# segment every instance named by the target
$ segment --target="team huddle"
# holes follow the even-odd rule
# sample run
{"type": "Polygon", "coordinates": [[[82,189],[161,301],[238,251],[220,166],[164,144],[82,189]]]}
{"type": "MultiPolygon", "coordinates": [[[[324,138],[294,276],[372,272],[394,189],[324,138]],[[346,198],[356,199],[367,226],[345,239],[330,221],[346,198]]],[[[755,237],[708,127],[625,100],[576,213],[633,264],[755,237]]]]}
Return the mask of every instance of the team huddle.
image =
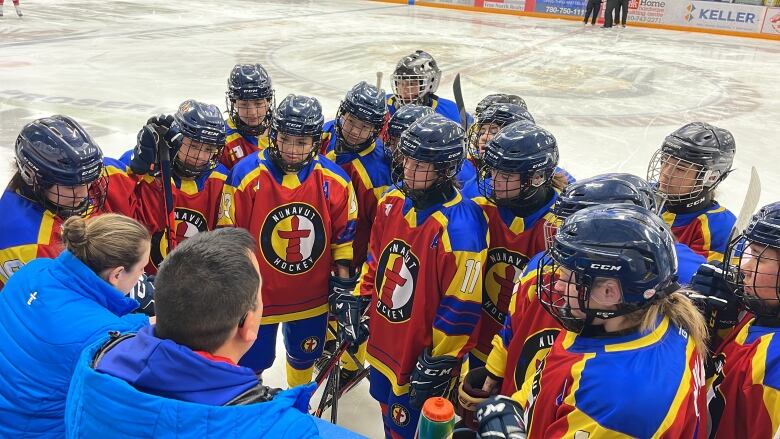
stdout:
{"type": "Polygon", "coordinates": [[[603,174],[576,180],[561,166],[555,135],[537,124],[522,97],[502,93],[487,95],[469,115],[460,105],[436,95],[442,73],[432,55],[420,50],[401,59],[392,75],[392,95],[376,85],[360,81],[346,93],[333,120],[326,121],[316,97],[290,94],[277,105],[271,78],[262,65],[236,65],[228,75],[227,120],[217,106],[187,99],[173,115],[152,116],[138,133],[135,147],[116,160],[107,158],[77,121],[57,114],[25,125],[16,142],[16,171],[0,202],[0,287],[13,285],[14,273],[37,258],[57,258],[63,250],[62,225],[71,217],[94,218],[111,212],[134,219],[148,229],[151,245],[142,275],[129,294],[139,312],[154,316],[154,277],[175,247],[200,233],[221,228],[242,228],[250,233],[262,286],[262,317],[257,338],[237,364],[259,375],[273,365],[279,325],[284,338],[287,385],[292,388],[310,383],[327,355],[341,355],[338,346],[349,344],[338,373],[341,387],[354,385],[366,361],[371,395],[379,404],[387,438],[414,438],[424,401],[438,395],[452,400],[460,417],[459,427],[483,438],[663,437],[668,438],[771,438],[780,428],[780,321],[780,201],[760,208],[744,230],[735,230],[736,216],[714,198],[731,171],[737,143],[729,131],[703,122],[688,123],[667,136],[649,162],[646,178],[624,173],[603,174]]]}

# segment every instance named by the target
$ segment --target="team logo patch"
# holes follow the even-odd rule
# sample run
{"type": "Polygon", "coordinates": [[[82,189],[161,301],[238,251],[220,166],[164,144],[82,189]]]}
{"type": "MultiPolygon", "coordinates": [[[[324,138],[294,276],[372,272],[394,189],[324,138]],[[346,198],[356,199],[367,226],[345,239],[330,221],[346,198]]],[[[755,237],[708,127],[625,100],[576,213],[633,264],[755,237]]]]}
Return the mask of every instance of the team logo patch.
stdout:
{"type": "Polygon", "coordinates": [[[384,250],[379,260],[377,268],[377,282],[375,287],[378,295],[376,306],[378,312],[392,322],[396,323],[405,321],[410,318],[419,266],[419,259],[413,254],[409,245],[400,240],[393,240],[384,250]]]}
{"type": "Polygon", "coordinates": [[[407,409],[401,405],[396,403],[391,406],[390,411],[390,415],[393,423],[400,427],[404,427],[408,425],[410,420],[410,415],[407,409]]]}
{"type": "Polygon", "coordinates": [[[301,344],[301,349],[306,353],[311,353],[315,351],[319,347],[320,343],[320,338],[313,336],[311,337],[305,338],[301,344]]]}
{"type": "Polygon", "coordinates": [[[296,275],[309,271],[324,252],[326,239],[326,234],[321,216],[312,206],[302,203],[291,203],[278,207],[270,212],[263,223],[260,236],[262,253],[266,261],[279,271],[287,274],[296,275]]]}
{"type": "Polygon", "coordinates": [[[539,362],[544,358],[549,350],[552,346],[560,330],[556,329],[545,329],[529,336],[523,346],[518,360],[516,364],[514,373],[515,385],[519,389],[528,378],[532,377],[532,372],[535,372],[539,362]]]}
{"type": "MultiPolygon", "coordinates": [[[[205,216],[200,212],[190,209],[176,207],[174,211],[175,229],[174,234],[176,243],[181,243],[187,238],[191,237],[200,232],[207,231],[208,227],[205,216]]],[[[150,258],[154,266],[158,267],[168,252],[168,244],[163,231],[155,233],[152,238],[152,248],[150,258]]]]}
{"type": "Polygon", "coordinates": [[[529,260],[525,255],[503,248],[493,248],[488,253],[484,281],[483,308],[496,322],[503,323],[506,316],[513,291],[515,286],[520,280],[524,269],[529,260]]]}

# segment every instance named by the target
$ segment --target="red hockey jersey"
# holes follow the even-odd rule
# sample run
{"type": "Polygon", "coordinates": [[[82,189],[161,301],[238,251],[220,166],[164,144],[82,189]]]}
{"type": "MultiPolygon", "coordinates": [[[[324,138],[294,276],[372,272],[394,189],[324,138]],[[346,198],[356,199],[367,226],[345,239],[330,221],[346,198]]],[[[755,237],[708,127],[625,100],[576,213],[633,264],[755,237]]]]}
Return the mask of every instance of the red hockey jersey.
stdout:
{"type": "Polygon", "coordinates": [[[695,212],[682,214],[676,214],[666,211],[662,213],[662,218],[670,227],[678,242],[686,245],[695,252],[703,256],[709,261],[722,261],[729,237],[736,220],[735,214],[715,202],[711,206],[695,212]]]}
{"type": "Polygon", "coordinates": [[[246,228],[259,241],[256,252],[263,281],[262,293],[264,304],[263,324],[268,324],[303,319],[327,312],[328,284],[331,268],[336,260],[352,260],[352,244],[357,216],[357,202],[349,178],[340,167],[321,155],[296,174],[283,172],[268,158],[267,150],[253,154],[234,167],[224,188],[219,225],[246,228]]]}
{"type": "Polygon", "coordinates": [[[714,374],[708,404],[712,428],[710,438],[771,438],[780,427],[780,328],[758,326],[752,318],[745,321],[731,332],[714,355],[714,374]]]}
{"type": "MultiPolygon", "coordinates": [[[[174,242],[178,243],[199,232],[212,230],[216,227],[222,190],[229,171],[222,165],[218,163],[215,168],[192,180],[180,178],[174,174],[172,178],[172,187],[174,211],[174,223],[175,233],[174,242]]],[[[135,175],[128,169],[128,174],[136,180],[132,196],[134,200],[133,217],[148,227],[152,234],[152,242],[149,265],[144,269],[148,273],[156,273],[157,268],[169,251],[167,242],[166,227],[166,212],[163,200],[162,178],[148,175],[135,175]]],[[[128,164],[132,154],[132,150],[122,156],[122,161],[128,164]]]]}
{"type": "Polygon", "coordinates": [[[262,134],[259,136],[244,136],[236,129],[235,124],[229,117],[226,122],[226,134],[225,147],[219,160],[228,170],[232,168],[242,159],[258,151],[262,151],[268,146],[269,142],[267,134],[262,134]]]}
{"type": "Polygon", "coordinates": [[[529,259],[545,249],[544,224],[548,221],[553,221],[553,216],[549,211],[559,195],[555,192],[551,200],[542,208],[525,218],[516,216],[508,209],[497,206],[483,197],[473,199],[487,214],[490,234],[490,244],[485,265],[482,313],[479,330],[479,339],[475,349],[471,352],[485,363],[490,352],[493,338],[500,330],[505,320],[514,288],[519,281],[529,259]]]}
{"type": "Polygon", "coordinates": [[[369,254],[358,289],[360,294],[372,296],[370,308],[370,336],[367,349],[368,362],[392,382],[394,394],[401,395],[408,391],[409,376],[420,354],[427,348],[432,348],[432,356],[447,355],[460,357],[469,352],[476,342],[475,330],[479,321],[482,298],[482,268],[486,256],[488,233],[485,215],[474,202],[463,198],[458,191],[452,200],[417,211],[398,188],[389,191],[380,201],[371,235],[369,254]]]}

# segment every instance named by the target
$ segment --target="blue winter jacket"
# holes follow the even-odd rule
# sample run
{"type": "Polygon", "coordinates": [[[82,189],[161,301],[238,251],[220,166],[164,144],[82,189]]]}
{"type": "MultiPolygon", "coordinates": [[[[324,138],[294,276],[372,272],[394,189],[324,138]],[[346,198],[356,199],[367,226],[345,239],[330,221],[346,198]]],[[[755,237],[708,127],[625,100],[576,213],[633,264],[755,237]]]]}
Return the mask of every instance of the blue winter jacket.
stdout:
{"type": "Polygon", "coordinates": [[[148,318],[140,314],[128,314],[138,307],[138,302],[129,298],[106,282],[67,250],[55,259],[36,259],[24,266],[12,276],[0,293],[0,437],[65,437],[64,416],[66,395],[79,356],[83,350],[110,330],[133,331],[149,323],[148,318]]]}
{"type": "Polygon", "coordinates": [[[216,403],[236,395],[251,381],[258,382],[251,370],[208,360],[173,342],[156,338],[149,326],[143,329],[134,337],[121,342],[103,356],[95,370],[92,366],[93,360],[108,339],[100,340],[86,350],[78,363],[68,396],[66,419],[67,437],[73,438],[115,437],[132,438],[301,438],[337,437],[350,438],[360,436],[306,414],[315,385],[296,387],[278,394],[272,401],[243,405],[224,406],[184,401],[180,399],[216,403]],[[213,374],[213,379],[205,379],[203,373],[213,374]]]}

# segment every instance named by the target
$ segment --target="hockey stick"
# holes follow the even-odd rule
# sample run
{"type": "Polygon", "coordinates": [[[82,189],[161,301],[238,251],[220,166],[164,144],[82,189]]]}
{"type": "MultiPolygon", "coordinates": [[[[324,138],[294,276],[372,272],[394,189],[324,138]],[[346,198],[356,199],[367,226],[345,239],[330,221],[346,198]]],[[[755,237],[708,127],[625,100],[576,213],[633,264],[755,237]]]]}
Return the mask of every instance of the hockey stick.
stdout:
{"type": "Polygon", "coordinates": [[[173,195],[171,183],[172,175],[171,170],[169,145],[164,141],[165,128],[157,125],[153,125],[158,136],[158,159],[160,164],[160,168],[163,191],[163,203],[165,210],[165,231],[167,238],[167,253],[171,252],[176,244],[174,234],[174,208],[173,195]]]}
{"type": "Polygon", "coordinates": [[[381,89],[382,80],[383,76],[383,72],[379,71],[377,71],[376,74],[376,85],[377,89],[381,89]]]}
{"type": "Polygon", "coordinates": [[[467,117],[462,92],[460,78],[460,72],[455,77],[453,84],[453,91],[455,99],[459,114],[461,124],[464,130],[468,130],[467,121],[467,117]]]}

